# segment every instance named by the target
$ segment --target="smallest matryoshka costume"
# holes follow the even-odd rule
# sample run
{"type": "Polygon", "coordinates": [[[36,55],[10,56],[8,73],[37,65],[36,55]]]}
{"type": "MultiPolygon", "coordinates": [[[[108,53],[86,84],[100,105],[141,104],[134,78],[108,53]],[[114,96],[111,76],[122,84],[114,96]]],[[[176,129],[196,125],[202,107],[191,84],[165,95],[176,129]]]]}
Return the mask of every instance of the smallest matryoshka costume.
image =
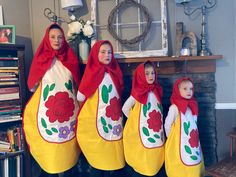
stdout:
{"type": "MultiPolygon", "coordinates": [[[[128,114],[128,119],[126,122],[123,134],[123,138],[125,158],[126,162],[137,172],[144,175],[151,176],[155,175],[159,171],[163,164],[164,160],[164,146],[165,142],[163,122],[162,106],[161,102],[162,94],[162,87],[158,84],[157,79],[157,75],[155,71],[155,80],[153,84],[148,84],[146,80],[144,62],[136,68],[134,75],[132,85],[131,95],[125,103],[122,109],[124,114],[128,114]],[[129,100],[134,100],[133,103],[129,104],[129,100]],[[125,113],[125,110],[130,110],[130,112],[125,113]]],[[[154,65],[150,62],[153,66],[155,69],[154,65]]]]}
{"type": "Polygon", "coordinates": [[[123,120],[121,108],[121,95],[123,88],[123,76],[117,61],[115,60],[112,46],[109,41],[101,40],[95,43],[91,49],[85,71],[78,90],[77,99],[79,94],[85,95],[85,99],[78,115],[77,132],[77,139],[83,153],[91,166],[97,169],[104,170],[115,170],[123,168],[125,164],[123,149],[122,135],[123,129],[123,120]],[[98,56],[100,48],[104,43],[111,46],[111,62],[106,65],[99,61],[98,56]]]}
{"type": "Polygon", "coordinates": [[[36,89],[32,96],[25,107],[23,117],[23,128],[27,144],[32,155],[43,170],[49,173],[61,173],[73,167],[77,162],[80,152],[80,150],[75,137],[75,131],[76,117],[79,109],[77,100],[76,99],[77,86],[79,83],[79,66],[77,57],[66,41],[62,28],[57,24],[52,24],[47,29],[44,37],[38,49],[37,50],[32,62],[28,79],[28,86],[30,90],[36,89]],[[63,32],[63,40],[61,48],[58,50],[54,50],[51,46],[49,39],[49,35],[50,29],[59,29],[63,32]]]}
{"type": "Polygon", "coordinates": [[[190,78],[185,77],[179,79],[175,81],[173,88],[173,92],[171,96],[171,105],[167,116],[165,121],[165,128],[168,135],[165,148],[165,167],[168,177],[204,177],[204,164],[202,152],[199,139],[199,134],[197,126],[198,105],[194,97],[187,99],[183,98],[180,94],[179,88],[179,84],[183,81],[187,80],[193,83],[190,78]],[[167,131],[167,130],[171,125],[171,129],[167,131]],[[174,115],[178,116],[173,118],[173,114],[174,115]],[[171,118],[173,121],[170,122],[171,118]]]}

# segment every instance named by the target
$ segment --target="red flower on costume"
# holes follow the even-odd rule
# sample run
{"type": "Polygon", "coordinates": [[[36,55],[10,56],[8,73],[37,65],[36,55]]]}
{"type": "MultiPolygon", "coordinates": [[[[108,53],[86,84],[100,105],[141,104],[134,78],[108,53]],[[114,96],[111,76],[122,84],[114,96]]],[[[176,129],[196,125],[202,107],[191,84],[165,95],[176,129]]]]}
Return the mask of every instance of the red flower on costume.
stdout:
{"type": "Polygon", "coordinates": [[[199,145],[199,134],[197,128],[195,131],[194,129],[190,132],[190,136],[189,143],[192,148],[196,147],[196,149],[199,145]]]}
{"type": "Polygon", "coordinates": [[[62,123],[69,120],[71,116],[73,116],[74,113],[73,113],[75,106],[72,98],[69,98],[69,94],[66,92],[59,92],[54,96],[50,96],[45,104],[45,106],[49,109],[46,111],[46,115],[49,117],[49,121],[52,123],[58,120],[58,122],[62,123]]]}
{"type": "Polygon", "coordinates": [[[161,117],[162,119],[160,112],[158,112],[155,110],[153,110],[153,111],[149,113],[149,117],[151,117],[147,120],[148,126],[148,128],[152,129],[154,132],[159,132],[161,128],[162,124],[162,120],[161,117]]]}
{"type": "Polygon", "coordinates": [[[110,101],[110,105],[106,107],[106,116],[108,117],[112,117],[110,118],[114,121],[120,120],[119,119],[121,116],[121,108],[120,99],[117,99],[117,97],[113,97],[110,101]]]}

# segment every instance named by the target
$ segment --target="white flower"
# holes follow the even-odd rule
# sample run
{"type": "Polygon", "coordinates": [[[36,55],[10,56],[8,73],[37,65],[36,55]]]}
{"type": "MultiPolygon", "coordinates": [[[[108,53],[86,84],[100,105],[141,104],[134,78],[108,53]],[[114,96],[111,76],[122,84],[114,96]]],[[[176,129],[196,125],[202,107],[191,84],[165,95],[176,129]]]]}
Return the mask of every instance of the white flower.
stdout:
{"type": "Polygon", "coordinates": [[[84,28],[82,29],[84,36],[86,36],[90,38],[91,38],[93,33],[94,33],[94,31],[91,25],[90,25],[86,23],[84,26],[84,28]]]}
{"type": "Polygon", "coordinates": [[[93,30],[92,22],[88,20],[86,23],[81,19],[78,19],[73,15],[70,17],[71,21],[68,25],[68,30],[67,34],[68,40],[69,42],[75,40],[78,36],[78,39],[87,39],[91,38],[94,33],[94,28],[93,30]]]}
{"type": "Polygon", "coordinates": [[[81,31],[83,27],[83,26],[80,22],[76,21],[69,23],[68,26],[70,32],[72,33],[79,34],[81,31]]]}

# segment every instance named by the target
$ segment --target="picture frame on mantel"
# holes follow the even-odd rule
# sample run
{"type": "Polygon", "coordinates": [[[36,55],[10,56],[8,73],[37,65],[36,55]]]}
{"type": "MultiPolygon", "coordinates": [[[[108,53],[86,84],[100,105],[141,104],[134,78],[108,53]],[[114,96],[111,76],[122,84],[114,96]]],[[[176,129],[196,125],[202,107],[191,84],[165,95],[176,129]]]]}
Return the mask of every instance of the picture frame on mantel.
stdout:
{"type": "Polygon", "coordinates": [[[0,25],[0,44],[15,44],[15,38],[16,34],[15,25],[0,25]]]}
{"type": "Polygon", "coordinates": [[[107,1],[91,0],[91,20],[93,24],[95,32],[95,36],[93,40],[99,40],[104,39],[108,40],[112,43],[116,59],[117,58],[142,58],[147,57],[168,56],[167,16],[167,9],[166,0],[152,0],[148,1],[144,0],[140,0],[139,4],[135,6],[129,5],[122,7],[115,11],[115,14],[112,13],[120,4],[126,2],[129,4],[128,0],[120,1],[107,1]],[[114,20],[112,24],[115,32],[118,37],[126,40],[133,39],[140,36],[143,32],[148,22],[148,20],[144,18],[144,14],[142,13],[142,9],[137,6],[142,5],[148,13],[151,19],[151,26],[146,36],[140,42],[127,46],[123,44],[112,35],[108,30],[109,25],[108,20],[111,15],[115,15],[113,18],[114,20]]]}

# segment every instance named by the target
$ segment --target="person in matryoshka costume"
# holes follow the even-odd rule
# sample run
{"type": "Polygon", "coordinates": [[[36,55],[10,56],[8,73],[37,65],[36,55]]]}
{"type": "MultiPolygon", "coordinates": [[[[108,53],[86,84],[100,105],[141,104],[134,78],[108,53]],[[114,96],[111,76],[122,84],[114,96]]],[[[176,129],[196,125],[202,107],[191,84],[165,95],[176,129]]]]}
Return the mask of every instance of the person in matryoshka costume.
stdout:
{"type": "Polygon", "coordinates": [[[77,97],[78,101],[82,103],[77,119],[78,119],[77,126],[77,140],[81,149],[89,164],[94,168],[100,170],[117,170],[123,168],[125,164],[123,149],[122,135],[123,129],[123,120],[121,108],[121,95],[123,88],[123,77],[122,72],[114,56],[112,45],[108,40],[100,40],[95,43],[92,48],[89,55],[87,64],[78,90],[77,97]]]}
{"type": "Polygon", "coordinates": [[[30,91],[34,92],[25,107],[23,117],[23,128],[26,140],[31,154],[43,170],[51,174],[61,173],[73,167],[77,162],[80,152],[78,144],[76,140],[75,131],[76,117],[79,109],[76,97],[77,89],[79,82],[79,65],[78,60],[72,49],[66,41],[63,30],[57,23],[53,23],[47,28],[43,39],[34,56],[31,66],[28,79],[28,86],[30,91]]]}
{"type": "Polygon", "coordinates": [[[137,172],[143,175],[152,176],[158,173],[163,164],[164,160],[164,146],[165,142],[163,122],[162,107],[161,100],[163,91],[161,86],[157,81],[157,75],[155,71],[155,68],[152,62],[148,61],[147,62],[140,64],[136,69],[133,77],[131,95],[126,101],[121,109],[128,119],[126,122],[123,134],[123,138],[125,158],[126,162],[137,172]]]}
{"type": "Polygon", "coordinates": [[[204,166],[203,156],[199,139],[199,134],[197,125],[198,111],[198,106],[197,102],[194,97],[194,88],[193,81],[187,77],[183,77],[176,80],[173,87],[173,91],[170,99],[171,103],[165,122],[165,128],[167,139],[165,149],[165,167],[168,177],[178,177],[182,176],[187,177],[203,177],[205,169],[204,166]]]}

